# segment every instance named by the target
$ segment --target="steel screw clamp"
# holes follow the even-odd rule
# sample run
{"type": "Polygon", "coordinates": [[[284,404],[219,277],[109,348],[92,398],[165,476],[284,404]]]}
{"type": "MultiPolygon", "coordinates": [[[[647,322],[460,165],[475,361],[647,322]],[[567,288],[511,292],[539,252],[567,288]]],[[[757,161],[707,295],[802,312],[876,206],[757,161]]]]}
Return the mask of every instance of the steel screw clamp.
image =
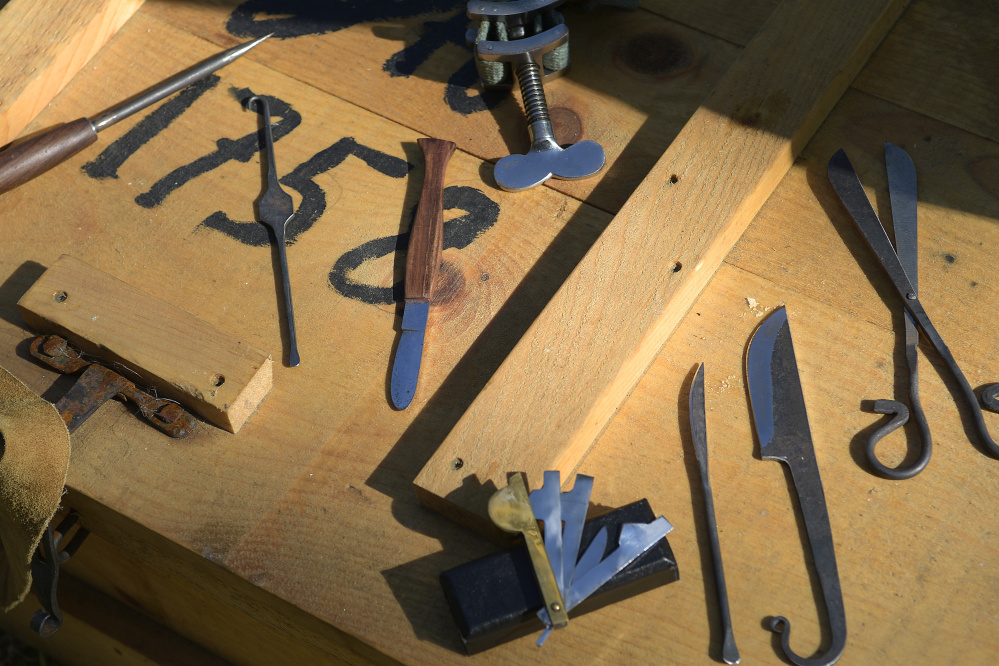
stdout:
{"type": "Polygon", "coordinates": [[[588,139],[563,149],[556,143],[543,86],[545,55],[567,47],[569,30],[562,21],[544,30],[543,12],[551,13],[560,0],[518,0],[514,2],[488,2],[473,0],[467,5],[469,18],[494,22],[503,26],[501,33],[514,38],[507,41],[479,40],[476,44],[476,56],[480,61],[510,63],[520,86],[527,116],[532,144],[528,153],[510,155],[499,160],[495,168],[495,179],[503,190],[520,191],[540,185],[552,177],[564,179],[581,179],[598,173],[607,161],[602,146],[588,139]],[[527,36],[528,28],[533,28],[535,34],[527,36]]]}

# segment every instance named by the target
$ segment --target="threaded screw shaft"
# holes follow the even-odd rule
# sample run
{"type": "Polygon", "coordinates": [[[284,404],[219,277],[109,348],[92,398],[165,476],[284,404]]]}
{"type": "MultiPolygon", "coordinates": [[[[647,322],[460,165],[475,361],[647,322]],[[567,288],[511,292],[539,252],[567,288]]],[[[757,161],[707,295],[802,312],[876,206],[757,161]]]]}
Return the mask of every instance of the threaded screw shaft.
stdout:
{"type": "Polygon", "coordinates": [[[533,142],[546,139],[554,141],[554,134],[550,120],[547,102],[543,87],[543,77],[539,65],[532,61],[516,66],[516,74],[520,87],[533,142]]]}

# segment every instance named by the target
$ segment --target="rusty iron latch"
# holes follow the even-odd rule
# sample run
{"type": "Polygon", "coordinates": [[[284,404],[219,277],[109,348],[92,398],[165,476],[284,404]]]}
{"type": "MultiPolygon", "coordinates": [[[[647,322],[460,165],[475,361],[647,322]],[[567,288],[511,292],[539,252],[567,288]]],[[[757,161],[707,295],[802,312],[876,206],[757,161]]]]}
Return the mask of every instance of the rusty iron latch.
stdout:
{"type": "Polygon", "coordinates": [[[54,369],[65,374],[72,374],[83,370],[82,375],[70,389],[55,405],[71,433],[77,428],[107,400],[117,397],[131,402],[137,406],[142,417],[163,432],[174,438],[184,438],[193,428],[196,419],[177,403],[155,397],[139,389],[135,384],[119,374],[95,362],[88,361],[62,337],[55,335],[44,335],[33,340],[30,346],[32,356],[54,369]]]}
{"type": "MultiPolygon", "coordinates": [[[[136,405],[142,417],[167,435],[176,438],[182,438],[189,434],[195,423],[194,417],[177,403],[152,396],[121,375],[98,363],[87,360],[62,337],[55,335],[44,335],[36,338],[29,344],[32,356],[52,368],[65,374],[72,374],[83,370],[82,375],[55,405],[71,433],[110,398],[118,398],[129,401],[136,405]]],[[[42,607],[32,616],[30,627],[42,637],[49,637],[58,631],[63,621],[57,598],[59,567],[77,550],[90,532],[81,526],[62,550],[58,550],[67,533],[78,522],[79,514],[72,512],[54,529],[49,523],[32,558],[31,570],[37,596],[42,607]]]]}
{"type": "Polygon", "coordinates": [[[51,524],[47,526],[31,562],[31,569],[37,595],[42,608],[34,613],[29,626],[42,637],[50,637],[62,626],[63,618],[57,602],[57,586],[60,565],[66,562],[79,547],[90,532],[81,526],[61,551],[59,549],[66,535],[78,521],[80,515],[71,511],[54,530],[51,524]]]}

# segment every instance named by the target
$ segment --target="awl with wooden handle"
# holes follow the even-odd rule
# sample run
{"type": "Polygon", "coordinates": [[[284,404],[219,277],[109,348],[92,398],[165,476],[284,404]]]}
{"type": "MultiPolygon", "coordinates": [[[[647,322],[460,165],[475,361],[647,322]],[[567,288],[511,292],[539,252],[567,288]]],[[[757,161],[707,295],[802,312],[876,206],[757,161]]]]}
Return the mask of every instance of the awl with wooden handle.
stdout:
{"type": "Polygon", "coordinates": [[[430,301],[432,297],[443,248],[443,185],[446,168],[455,149],[455,144],[446,140],[422,138],[417,141],[425,156],[425,176],[416,215],[411,228],[407,254],[405,282],[405,303],[403,312],[402,331],[393,364],[390,393],[393,405],[399,410],[407,408],[414,397],[420,370],[430,301]]]}
{"type": "Polygon", "coordinates": [[[266,39],[268,35],[227,50],[178,74],[148,91],[122,102],[94,119],[81,118],[56,127],[10,147],[0,153],[0,195],[34,178],[64,161],[96,141],[98,132],[211,74],[237,59],[266,39]]]}

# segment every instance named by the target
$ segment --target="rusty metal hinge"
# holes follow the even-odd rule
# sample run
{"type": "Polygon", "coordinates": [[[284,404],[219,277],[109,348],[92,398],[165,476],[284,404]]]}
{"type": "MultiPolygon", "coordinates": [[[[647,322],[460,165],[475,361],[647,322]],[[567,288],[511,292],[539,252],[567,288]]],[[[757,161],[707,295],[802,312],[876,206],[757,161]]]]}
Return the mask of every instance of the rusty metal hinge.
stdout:
{"type": "Polygon", "coordinates": [[[117,397],[135,404],[144,418],[161,431],[175,438],[183,438],[193,429],[195,418],[177,403],[152,396],[121,375],[98,363],[87,360],[62,337],[55,335],[45,335],[34,339],[30,346],[32,356],[54,369],[65,374],[71,374],[83,370],[82,375],[70,389],[55,405],[65,421],[71,433],[77,428],[107,400],[117,397]]]}

